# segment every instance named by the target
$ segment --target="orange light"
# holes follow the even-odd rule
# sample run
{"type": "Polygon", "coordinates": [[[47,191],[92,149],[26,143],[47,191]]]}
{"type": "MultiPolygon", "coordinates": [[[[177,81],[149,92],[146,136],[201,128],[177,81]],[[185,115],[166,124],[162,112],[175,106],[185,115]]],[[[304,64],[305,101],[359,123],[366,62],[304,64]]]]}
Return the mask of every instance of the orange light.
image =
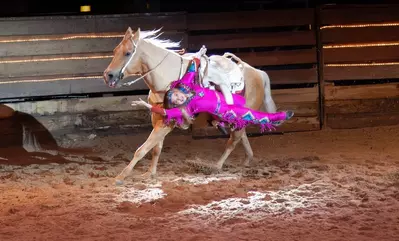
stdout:
{"type": "Polygon", "coordinates": [[[0,84],[8,84],[25,83],[29,83],[48,82],[64,80],[72,80],[91,79],[101,79],[104,77],[100,75],[95,75],[93,76],[75,76],[67,77],[53,78],[35,79],[26,79],[7,81],[1,81],[0,84]]]}
{"type": "Polygon", "coordinates": [[[28,59],[22,59],[10,60],[6,60],[0,61],[0,64],[20,63],[38,62],[55,61],[75,60],[97,59],[111,58],[114,56],[112,55],[102,55],[98,56],[81,56],[61,57],[48,58],[28,59]]]}
{"type": "Polygon", "coordinates": [[[399,62],[382,62],[380,63],[359,63],[341,64],[325,64],[325,66],[330,67],[359,67],[376,66],[380,66],[399,65],[399,62]]]}
{"type": "Polygon", "coordinates": [[[90,12],[91,10],[91,6],[89,5],[83,5],[85,6],[80,6],[80,12],[90,12]]]}
{"type": "Polygon", "coordinates": [[[379,47],[394,46],[398,46],[399,44],[399,42],[376,42],[374,43],[365,43],[353,44],[349,44],[325,45],[323,47],[324,49],[337,48],[353,48],[372,47],[379,47]]]}
{"type": "Polygon", "coordinates": [[[399,26],[399,23],[397,22],[393,22],[389,23],[380,23],[362,24],[356,24],[338,25],[329,25],[320,27],[320,29],[324,29],[339,28],[358,28],[375,27],[388,27],[399,26]]]}
{"type": "Polygon", "coordinates": [[[81,34],[77,35],[69,35],[49,37],[40,37],[30,38],[4,39],[0,39],[0,43],[8,43],[27,42],[48,41],[66,40],[79,39],[103,38],[117,38],[122,37],[125,35],[123,34],[81,34]]]}

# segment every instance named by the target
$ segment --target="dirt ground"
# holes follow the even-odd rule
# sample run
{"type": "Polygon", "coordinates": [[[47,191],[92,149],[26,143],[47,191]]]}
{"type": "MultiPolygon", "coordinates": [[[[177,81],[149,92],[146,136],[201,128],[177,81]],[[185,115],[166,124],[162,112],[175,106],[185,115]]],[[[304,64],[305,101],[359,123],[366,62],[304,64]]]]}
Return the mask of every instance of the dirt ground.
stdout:
{"type": "Polygon", "coordinates": [[[123,186],[114,186],[114,178],[127,164],[135,151],[149,133],[102,137],[88,134],[70,142],[91,148],[92,153],[68,155],[33,153],[26,154],[17,148],[0,149],[0,240],[14,241],[43,240],[204,240],[277,240],[281,241],[290,240],[349,240],[399,240],[399,126],[339,131],[326,131],[267,136],[250,138],[250,142],[254,151],[255,159],[250,167],[245,168],[240,164],[244,159],[243,147],[238,146],[226,163],[224,170],[219,173],[209,173],[209,169],[193,164],[198,162],[213,163],[219,158],[227,139],[192,140],[190,136],[173,135],[167,137],[158,167],[157,179],[145,180],[139,176],[148,169],[150,155],[141,161],[123,186]]]}

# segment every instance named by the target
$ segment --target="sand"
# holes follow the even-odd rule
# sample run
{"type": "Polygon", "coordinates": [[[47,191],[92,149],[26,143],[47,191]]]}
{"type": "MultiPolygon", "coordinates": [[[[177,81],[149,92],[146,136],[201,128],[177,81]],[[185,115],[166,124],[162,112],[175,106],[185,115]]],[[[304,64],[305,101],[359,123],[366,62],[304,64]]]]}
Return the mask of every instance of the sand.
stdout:
{"type": "Polygon", "coordinates": [[[101,136],[91,133],[65,140],[64,144],[74,148],[89,147],[91,151],[80,154],[68,154],[23,152],[16,148],[0,149],[0,240],[75,240],[251,240],[318,240],[359,240],[366,241],[399,240],[399,147],[399,126],[350,130],[297,133],[249,138],[256,157],[249,168],[241,165],[245,157],[242,146],[238,146],[226,163],[222,173],[212,173],[207,169],[191,163],[216,163],[224,147],[226,139],[193,140],[190,136],[173,135],[167,137],[158,167],[158,176],[154,179],[143,179],[139,176],[148,169],[150,155],[141,161],[123,186],[115,186],[113,178],[127,165],[135,150],[146,138],[148,133],[128,135],[101,136]]]}

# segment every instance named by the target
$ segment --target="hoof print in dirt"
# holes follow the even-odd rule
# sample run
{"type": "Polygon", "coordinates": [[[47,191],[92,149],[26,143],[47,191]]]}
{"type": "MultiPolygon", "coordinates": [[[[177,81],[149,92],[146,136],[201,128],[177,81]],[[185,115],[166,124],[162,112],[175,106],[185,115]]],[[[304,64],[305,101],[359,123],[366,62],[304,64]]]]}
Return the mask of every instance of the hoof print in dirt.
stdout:
{"type": "Polygon", "coordinates": [[[201,173],[206,175],[210,175],[215,173],[219,173],[220,171],[220,170],[211,165],[207,164],[204,163],[200,161],[196,161],[190,160],[191,161],[187,161],[187,163],[190,167],[191,170],[195,173],[201,173]]]}

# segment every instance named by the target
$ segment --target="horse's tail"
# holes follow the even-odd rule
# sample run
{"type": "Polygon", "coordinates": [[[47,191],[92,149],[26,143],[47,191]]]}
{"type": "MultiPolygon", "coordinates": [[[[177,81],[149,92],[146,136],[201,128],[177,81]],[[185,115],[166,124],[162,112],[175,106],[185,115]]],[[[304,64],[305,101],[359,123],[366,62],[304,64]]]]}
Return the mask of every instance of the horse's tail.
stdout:
{"type": "MultiPolygon", "coordinates": [[[[267,73],[261,70],[257,69],[256,69],[260,74],[262,78],[264,85],[264,97],[263,106],[266,111],[270,113],[275,113],[277,110],[277,108],[271,94],[271,88],[270,79],[267,73]]],[[[223,57],[230,58],[234,59],[238,65],[242,68],[244,68],[244,64],[246,64],[245,62],[240,59],[240,58],[233,54],[228,52],[226,52],[223,56],[223,57]]]]}
{"type": "Polygon", "coordinates": [[[264,100],[263,102],[264,108],[267,112],[271,113],[275,113],[277,110],[276,104],[275,103],[272,97],[271,90],[270,78],[266,72],[258,69],[259,72],[263,80],[264,84],[264,100]]]}

